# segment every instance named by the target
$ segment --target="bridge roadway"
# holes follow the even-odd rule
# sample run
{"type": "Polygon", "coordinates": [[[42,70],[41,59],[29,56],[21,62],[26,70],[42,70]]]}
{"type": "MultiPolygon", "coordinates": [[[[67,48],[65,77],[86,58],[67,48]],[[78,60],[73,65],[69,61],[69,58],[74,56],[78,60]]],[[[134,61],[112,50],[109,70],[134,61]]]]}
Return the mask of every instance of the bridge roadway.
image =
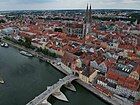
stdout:
{"type": "Polygon", "coordinates": [[[33,100],[26,104],[27,105],[37,105],[42,103],[40,102],[42,102],[46,99],[53,93],[62,87],[62,85],[67,84],[65,83],[70,82],[76,79],[77,79],[79,78],[73,75],[69,75],[65,77],[64,78],[59,80],[58,82],[51,86],[45,91],[38,96],[33,99],[33,100]]]}

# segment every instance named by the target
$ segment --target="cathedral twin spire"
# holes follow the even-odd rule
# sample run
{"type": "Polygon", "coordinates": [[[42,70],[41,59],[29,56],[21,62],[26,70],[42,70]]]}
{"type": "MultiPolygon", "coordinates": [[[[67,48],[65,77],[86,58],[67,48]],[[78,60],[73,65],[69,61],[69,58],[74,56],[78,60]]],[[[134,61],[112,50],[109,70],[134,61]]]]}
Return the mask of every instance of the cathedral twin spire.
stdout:
{"type": "Polygon", "coordinates": [[[83,29],[83,37],[90,33],[91,33],[91,29],[92,17],[92,13],[91,4],[89,8],[88,9],[88,5],[87,3],[87,7],[84,20],[83,29]]]}
{"type": "Polygon", "coordinates": [[[88,3],[87,5],[86,14],[85,19],[85,23],[91,23],[92,21],[92,15],[91,17],[92,13],[91,4],[89,9],[88,7],[88,3]]]}

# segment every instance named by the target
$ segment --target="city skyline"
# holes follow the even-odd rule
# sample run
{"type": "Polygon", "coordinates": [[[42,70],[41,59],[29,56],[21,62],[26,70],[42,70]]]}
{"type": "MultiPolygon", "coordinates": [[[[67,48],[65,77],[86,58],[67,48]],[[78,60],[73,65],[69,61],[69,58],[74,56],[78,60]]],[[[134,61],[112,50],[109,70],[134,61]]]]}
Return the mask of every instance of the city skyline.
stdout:
{"type": "Polygon", "coordinates": [[[140,0],[0,0],[0,92],[1,90],[0,99],[0,105],[75,105],[140,105],[140,6],[140,0]]]}
{"type": "Polygon", "coordinates": [[[140,10],[139,4],[140,6],[140,1],[138,0],[99,0],[101,1],[95,0],[82,0],[78,1],[78,0],[77,1],[73,0],[1,0],[0,3],[0,11],[7,10],[53,10],[70,9],[85,9],[85,8],[87,4],[87,3],[92,5],[92,9],[133,9],[140,10]]]}

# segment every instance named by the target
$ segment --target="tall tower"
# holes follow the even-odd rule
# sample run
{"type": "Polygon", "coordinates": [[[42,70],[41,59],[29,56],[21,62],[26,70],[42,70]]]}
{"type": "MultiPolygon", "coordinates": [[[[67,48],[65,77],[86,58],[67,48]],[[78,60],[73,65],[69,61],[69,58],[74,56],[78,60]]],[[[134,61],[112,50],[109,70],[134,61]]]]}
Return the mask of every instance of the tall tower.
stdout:
{"type": "Polygon", "coordinates": [[[87,7],[84,19],[84,23],[87,23],[85,22],[89,21],[89,12],[88,5],[87,3],[87,7]]]}
{"type": "Polygon", "coordinates": [[[89,15],[89,23],[93,22],[92,21],[92,9],[90,4],[89,15]]]}
{"type": "Polygon", "coordinates": [[[88,4],[87,3],[87,7],[84,20],[83,29],[83,37],[90,33],[91,32],[91,28],[92,16],[92,11],[91,6],[90,4],[90,8],[88,8],[88,4]]]}

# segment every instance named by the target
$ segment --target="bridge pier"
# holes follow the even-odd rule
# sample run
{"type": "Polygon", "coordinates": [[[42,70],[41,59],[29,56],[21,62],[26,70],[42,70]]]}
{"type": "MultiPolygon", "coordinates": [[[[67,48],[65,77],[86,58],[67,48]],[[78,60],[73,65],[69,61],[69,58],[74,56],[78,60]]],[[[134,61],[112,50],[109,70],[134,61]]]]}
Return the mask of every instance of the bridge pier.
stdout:
{"type": "Polygon", "coordinates": [[[53,105],[47,101],[47,99],[46,99],[40,104],[37,105],[53,105]]]}
{"type": "Polygon", "coordinates": [[[68,100],[64,94],[59,90],[61,89],[57,89],[54,93],[52,93],[53,96],[60,100],[68,102],[68,100]]]}
{"type": "Polygon", "coordinates": [[[64,87],[70,90],[75,92],[76,90],[76,89],[72,83],[70,82],[66,82],[68,83],[64,84],[64,87]]]}
{"type": "Polygon", "coordinates": [[[64,78],[59,80],[58,82],[51,86],[47,87],[47,90],[46,90],[42,93],[36,97],[28,103],[25,105],[50,105],[52,104],[47,101],[47,100],[50,95],[52,95],[58,99],[64,101],[68,101],[68,100],[64,94],[60,91],[60,89],[63,85],[68,83],[69,82],[73,81],[74,80],[79,78],[73,75],[69,75],[65,77],[64,78]]]}

